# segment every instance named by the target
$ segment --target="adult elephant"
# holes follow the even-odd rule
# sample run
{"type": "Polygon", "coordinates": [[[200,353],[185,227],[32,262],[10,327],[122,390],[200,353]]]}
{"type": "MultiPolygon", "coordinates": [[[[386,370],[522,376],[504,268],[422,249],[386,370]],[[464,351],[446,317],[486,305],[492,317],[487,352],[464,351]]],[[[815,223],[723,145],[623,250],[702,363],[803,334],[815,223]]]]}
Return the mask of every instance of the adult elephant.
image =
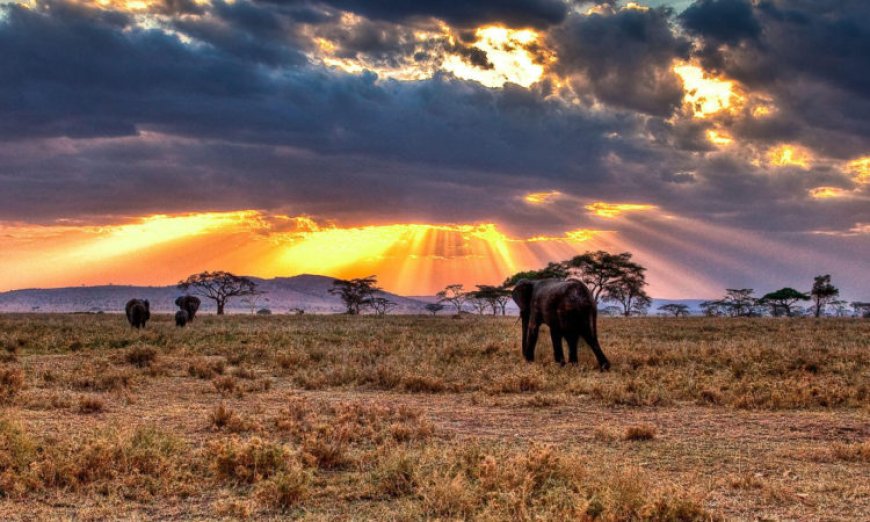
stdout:
{"type": "Polygon", "coordinates": [[[138,328],[144,328],[147,322],[150,318],[150,304],[148,300],[136,299],[131,299],[126,303],[125,310],[128,321],[132,327],[138,328]]]}
{"type": "Polygon", "coordinates": [[[545,324],[549,327],[554,350],[555,361],[560,364],[565,364],[561,338],[567,339],[569,350],[569,361],[573,364],[578,363],[577,348],[581,338],[589,345],[595,355],[600,369],[604,371],[610,369],[610,364],[600,347],[597,337],[597,310],[594,298],[589,290],[582,282],[575,280],[544,279],[532,281],[523,279],[517,283],[512,293],[512,298],[520,309],[522,321],[522,346],[524,358],[533,362],[540,324],[545,324]]]}
{"type": "Polygon", "coordinates": [[[179,296],[175,301],[175,304],[183,311],[187,312],[187,322],[193,321],[202,301],[198,297],[189,295],[179,296]]]}

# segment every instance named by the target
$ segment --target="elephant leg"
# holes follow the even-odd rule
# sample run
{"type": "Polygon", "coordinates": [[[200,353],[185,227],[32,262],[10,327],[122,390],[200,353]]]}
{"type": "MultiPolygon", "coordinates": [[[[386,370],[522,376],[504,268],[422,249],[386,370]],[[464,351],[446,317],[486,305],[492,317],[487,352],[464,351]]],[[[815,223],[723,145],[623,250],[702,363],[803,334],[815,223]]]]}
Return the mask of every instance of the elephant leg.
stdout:
{"type": "Polygon", "coordinates": [[[560,330],[555,327],[550,327],[550,333],[553,346],[555,363],[556,362],[561,365],[565,365],[562,343],[562,335],[560,330]]]}
{"type": "Polygon", "coordinates": [[[586,343],[590,346],[595,356],[601,371],[609,370],[610,364],[607,358],[603,352],[597,339],[597,336],[594,335],[591,330],[587,328],[582,328],[581,335],[586,343]]]}
{"type": "Polygon", "coordinates": [[[535,350],[538,338],[539,329],[539,325],[530,325],[528,329],[527,339],[526,346],[525,354],[526,360],[530,362],[534,361],[535,350]]]}
{"type": "Polygon", "coordinates": [[[578,352],[579,334],[572,332],[566,336],[568,344],[569,352],[569,363],[576,365],[578,362],[578,352]]]}

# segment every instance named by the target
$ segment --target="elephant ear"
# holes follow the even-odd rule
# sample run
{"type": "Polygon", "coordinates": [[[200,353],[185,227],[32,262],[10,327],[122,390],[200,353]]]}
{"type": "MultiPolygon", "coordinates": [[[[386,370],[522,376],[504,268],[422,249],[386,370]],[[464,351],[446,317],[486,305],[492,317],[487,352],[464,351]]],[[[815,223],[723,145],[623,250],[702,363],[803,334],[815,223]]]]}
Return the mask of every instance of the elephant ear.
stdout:
{"type": "Polygon", "coordinates": [[[147,299],[143,301],[144,305],[146,309],[146,310],[150,310],[150,303],[147,299]]]}
{"type": "Polygon", "coordinates": [[[516,303],[520,310],[524,312],[530,308],[533,288],[534,284],[531,281],[523,279],[516,284],[512,292],[512,300],[516,303]]]}

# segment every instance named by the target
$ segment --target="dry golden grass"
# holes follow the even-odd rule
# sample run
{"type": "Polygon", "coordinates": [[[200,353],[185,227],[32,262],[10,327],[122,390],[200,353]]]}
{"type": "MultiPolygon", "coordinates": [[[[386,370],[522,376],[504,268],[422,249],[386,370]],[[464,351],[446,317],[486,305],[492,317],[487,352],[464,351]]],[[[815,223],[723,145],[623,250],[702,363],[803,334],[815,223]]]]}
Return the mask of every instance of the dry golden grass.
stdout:
{"type": "Polygon", "coordinates": [[[157,315],[144,331],[131,330],[120,315],[2,315],[0,325],[0,519],[280,519],[288,516],[311,520],[416,519],[533,520],[707,520],[741,518],[851,520],[870,510],[870,406],[870,322],[857,320],[605,319],[600,324],[602,345],[614,365],[610,373],[595,372],[592,355],[584,350],[579,367],[556,366],[544,332],[535,365],[521,362],[518,325],[511,318],[352,317],[338,316],[204,317],[186,329],[175,329],[170,317],[157,315]]]}

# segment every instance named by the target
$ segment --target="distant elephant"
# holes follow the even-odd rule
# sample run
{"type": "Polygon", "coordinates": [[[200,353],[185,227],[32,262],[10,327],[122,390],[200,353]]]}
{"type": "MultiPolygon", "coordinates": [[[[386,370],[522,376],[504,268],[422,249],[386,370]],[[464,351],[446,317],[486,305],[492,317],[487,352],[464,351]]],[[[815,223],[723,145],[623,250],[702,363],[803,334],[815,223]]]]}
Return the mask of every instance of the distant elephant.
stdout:
{"type": "Polygon", "coordinates": [[[131,326],[137,328],[137,329],[145,327],[146,323],[150,318],[150,304],[148,300],[132,299],[126,303],[125,309],[127,318],[131,326]]]}
{"type": "Polygon", "coordinates": [[[181,327],[185,326],[189,320],[189,313],[184,310],[180,310],[176,312],[175,317],[176,326],[181,327]]]}
{"type": "Polygon", "coordinates": [[[188,314],[187,322],[193,321],[202,301],[197,296],[186,295],[177,298],[175,301],[176,306],[177,306],[188,314]]]}
{"type": "Polygon", "coordinates": [[[544,323],[549,327],[554,350],[555,361],[560,364],[565,364],[561,338],[567,339],[569,350],[569,360],[573,365],[578,362],[577,348],[580,337],[588,344],[595,355],[600,369],[604,371],[610,369],[610,364],[600,347],[597,337],[597,308],[592,294],[582,282],[575,280],[544,279],[535,281],[523,280],[517,283],[512,293],[512,299],[519,307],[522,320],[522,344],[523,354],[527,361],[533,362],[540,324],[544,323]]]}

